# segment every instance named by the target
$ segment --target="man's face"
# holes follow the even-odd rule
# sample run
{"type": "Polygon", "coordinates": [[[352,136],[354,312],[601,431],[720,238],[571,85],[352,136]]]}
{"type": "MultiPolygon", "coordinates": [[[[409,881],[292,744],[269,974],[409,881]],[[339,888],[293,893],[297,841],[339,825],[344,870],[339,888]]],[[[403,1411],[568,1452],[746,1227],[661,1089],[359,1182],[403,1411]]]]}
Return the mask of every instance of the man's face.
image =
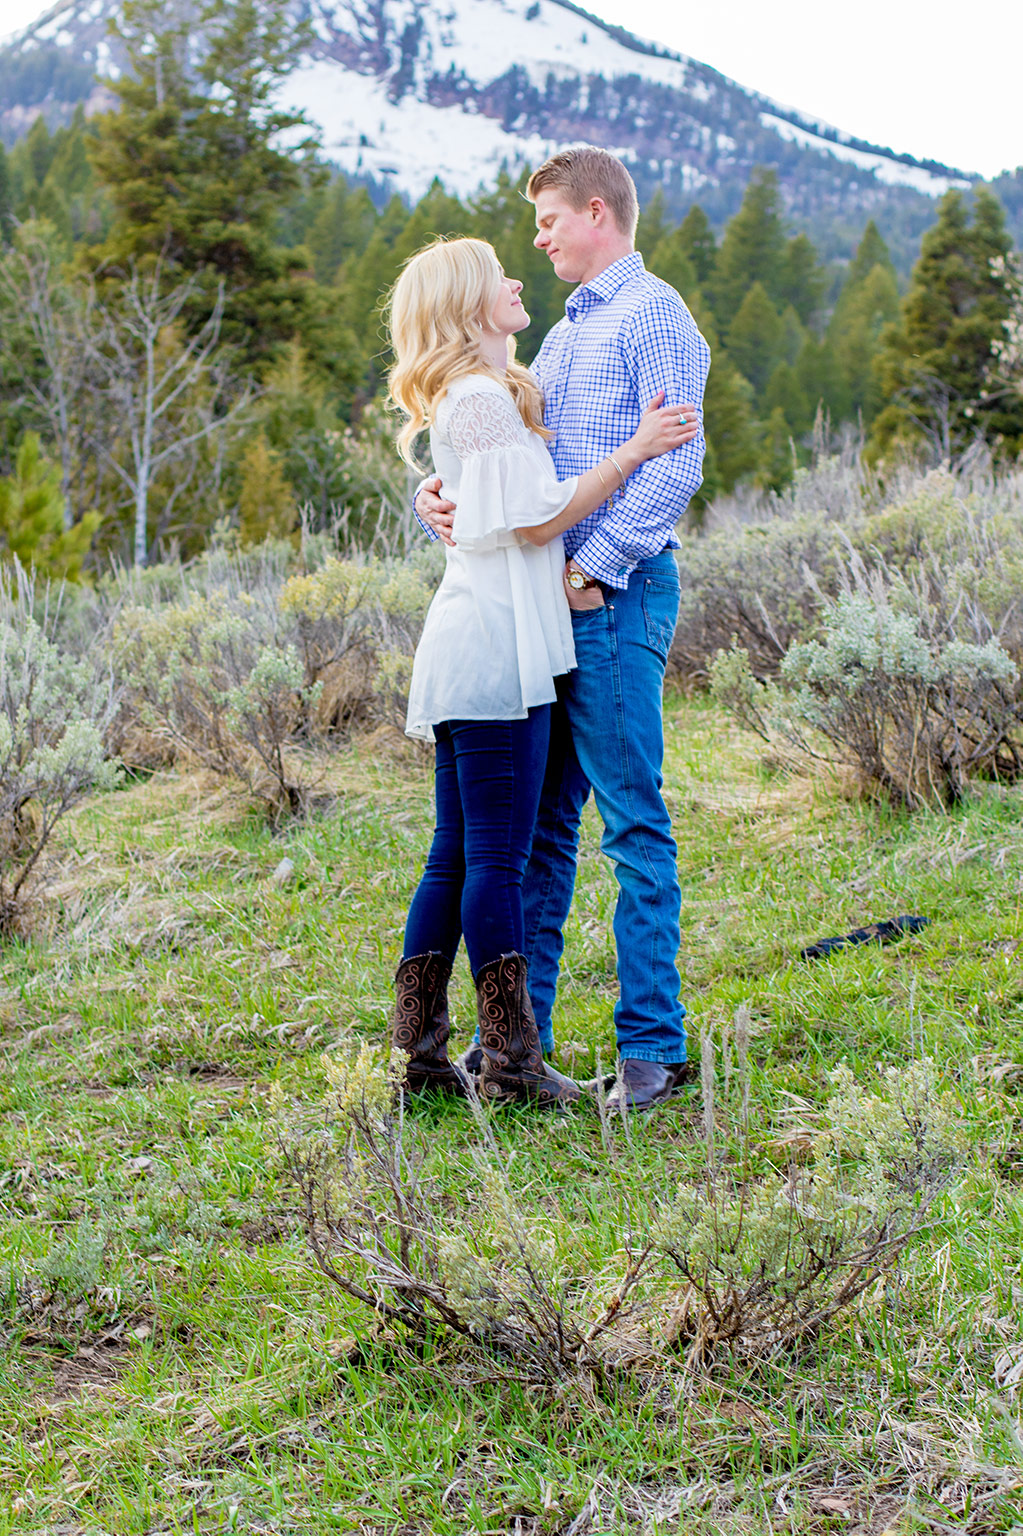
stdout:
{"type": "Polygon", "coordinates": [[[578,209],[573,207],[563,190],[556,188],[545,188],[538,193],[535,200],[535,215],[538,232],[533,243],[537,249],[546,252],[558,277],[564,281],[576,284],[586,281],[602,268],[602,226],[609,216],[601,200],[595,199],[578,209]]]}

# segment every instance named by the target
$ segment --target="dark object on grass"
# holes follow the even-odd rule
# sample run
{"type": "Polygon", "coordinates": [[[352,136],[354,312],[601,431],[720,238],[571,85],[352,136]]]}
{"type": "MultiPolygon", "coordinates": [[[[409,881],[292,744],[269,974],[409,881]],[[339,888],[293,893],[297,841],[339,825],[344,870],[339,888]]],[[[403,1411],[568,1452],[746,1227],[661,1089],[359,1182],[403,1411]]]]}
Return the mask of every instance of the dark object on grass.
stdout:
{"type": "Polygon", "coordinates": [[[843,935],[825,938],[817,941],[801,950],[800,958],[806,960],[824,958],[845,947],[868,943],[887,943],[895,941],[907,933],[915,933],[927,925],[930,919],[915,915],[903,915],[895,919],[876,921],[843,935]]]}

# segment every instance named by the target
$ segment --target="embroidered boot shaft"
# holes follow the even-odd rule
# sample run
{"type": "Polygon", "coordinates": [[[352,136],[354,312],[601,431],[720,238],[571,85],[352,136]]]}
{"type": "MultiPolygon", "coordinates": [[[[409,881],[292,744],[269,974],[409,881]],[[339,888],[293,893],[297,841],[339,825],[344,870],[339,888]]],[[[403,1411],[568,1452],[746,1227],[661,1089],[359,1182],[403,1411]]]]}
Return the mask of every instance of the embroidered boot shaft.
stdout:
{"type": "Polygon", "coordinates": [[[506,954],[482,967],[476,975],[477,1005],[483,1060],[480,1081],[480,1094],[492,1102],[519,1100],[539,1108],[562,1109],[579,1101],[582,1093],[575,1082],[550,1068],[544,1061],[526,983],[527,967],[524,955],[506,954]]]}
{"type": "Polygon", "coordinates": [[[465,1096],[466,1080],[449,1060],[447,1049],[450,1027],[447,1006],[447,987],[452,965],[443,954],[431,952],[401,960],[395,979],[396,1000],[391,1033],[392,1048],[406,1052],[410,1057],[403,1089],[409,1093],[444,1092],[465,1096]]]}

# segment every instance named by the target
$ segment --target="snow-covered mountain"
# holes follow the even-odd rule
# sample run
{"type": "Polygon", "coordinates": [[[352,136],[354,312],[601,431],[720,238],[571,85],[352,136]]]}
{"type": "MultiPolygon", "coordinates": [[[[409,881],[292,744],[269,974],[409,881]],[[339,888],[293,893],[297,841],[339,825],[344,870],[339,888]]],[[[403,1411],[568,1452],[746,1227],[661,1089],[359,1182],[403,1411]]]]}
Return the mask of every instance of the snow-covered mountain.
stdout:
{"type": "MultiPolygon", "coordinates": [[[[663,185],[669,208],[679,210],[697,198],[716,222],[733,212],[754,164],[776,166],[791,213],[811,228],[833,219],[860,227],[866,215],[897,204],[917,204],[923,223],[933,218],[932,198],[965,178],[949,167],[917,161],[856,139],[746,90],[707,66],[604,23],[566,0],[295,0],[311,21],[314,40],[287,84],[288,104],[302,107],[321,130],[324,153],[347,171],[385,181],[416,196],[437,176],[452,190],[464,194],[493,179],[502,162],[512,169],[539,159],[553,146],[582,140],[604,144],[627,157],[643,194],[663,185]]],[[[118,69],[119,60],[106,28],[118,0],[62,0],[0,49],[0,133],[9,140],[40,110],[59,122],[79,99],[98,104],[95,74],[118,69]]]]}

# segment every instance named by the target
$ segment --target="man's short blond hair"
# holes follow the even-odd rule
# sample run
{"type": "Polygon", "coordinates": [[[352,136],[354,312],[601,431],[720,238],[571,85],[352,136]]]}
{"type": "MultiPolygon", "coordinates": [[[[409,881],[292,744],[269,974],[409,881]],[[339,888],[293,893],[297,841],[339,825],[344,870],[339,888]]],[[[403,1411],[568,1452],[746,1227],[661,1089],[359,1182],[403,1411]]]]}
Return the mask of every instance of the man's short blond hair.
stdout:
{"type": "Polygon", "coordinates": [[[557,189],[565,192],[573,208],[580,211],[594,197],[602,199],[610,211],[619,231],[630,238],[634,238],[639,215],[639,205],[635,184],[624,164],[607,150],[585,145],[562,151],[550,158],[534,171],[527,182],[526,197],[534,203],[538,194],[547,189],[557,189]]]}

